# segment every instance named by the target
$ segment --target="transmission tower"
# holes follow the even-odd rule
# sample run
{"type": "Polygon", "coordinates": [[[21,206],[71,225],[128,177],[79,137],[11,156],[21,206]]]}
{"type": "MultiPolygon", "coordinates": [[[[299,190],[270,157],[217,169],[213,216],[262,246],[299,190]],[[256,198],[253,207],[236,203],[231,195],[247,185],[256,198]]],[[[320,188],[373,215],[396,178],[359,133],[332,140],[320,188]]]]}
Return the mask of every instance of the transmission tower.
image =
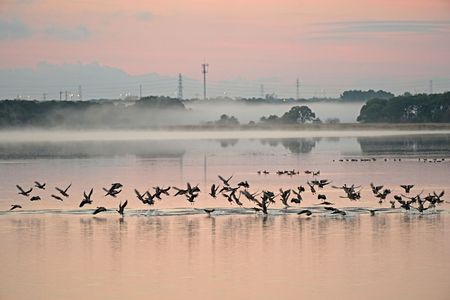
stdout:
{"type": "Polygon", "coordinates": [[[297,77],[296,84],[296,100],[299,100],[300,88],[300,82],[298,78],[297,77]]]}
{"type": "Polygon", "coordinates": [[[181,100],[183,99],[183,90],[182,79],[182,75],[183,74],[179,73],[178,80],[178,99],[181,100]]]}
{"type": "Polygon", "coordinates": [[[80,84],[78,87],[78,97],[81,102],[83,98],[82,97],[82,88],[80,84]]]}
{"type": "Polygon", "coordinates": [[[433,94],[433,80],[430,80],[429,83],[429,94],[433,94]]]}
{"type": "Polygon", "coordinates": [[[209,65],[205,63],[200,66],[202,66],[203,80],[203,93],[204,99],[205,101],[207,97],[206,94],[206,75],[208,72],[209,65]]]}
{"type": "Polygon", "coordinates": [[[264,99],[265,98],[264,85],[265,84],[261,84],[260,87],[260,95],[261,99],[264,99]]]}

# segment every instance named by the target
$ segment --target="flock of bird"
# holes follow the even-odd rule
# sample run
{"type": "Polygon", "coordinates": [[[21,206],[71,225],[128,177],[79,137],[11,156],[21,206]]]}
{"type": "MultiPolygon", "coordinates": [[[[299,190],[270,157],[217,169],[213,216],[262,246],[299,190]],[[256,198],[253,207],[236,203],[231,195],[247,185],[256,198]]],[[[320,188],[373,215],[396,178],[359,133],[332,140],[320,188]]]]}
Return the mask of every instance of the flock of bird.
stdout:
{"type": "MultiPolygon", "coordinates": [[[[347,158],[339,159],[336,161],[343,162],[371,162],[382,161],[387,162],[389,161],[400,162],[403,160],[400,158],[380,158],[378,159],[374,157],[370,158],[347,158]]],[[[431,163],[441,163],[446,161],[446,159],[444,158],[418,158],[417,160],[418,162],[431,163]]],[[[335,158],[334,160],[333,158],[333,162],[336,162],[335,158]]]]}
{"type": "MultiPolygon", "coordinates": [[[[276,192],[266,190],[251,192],[248,181],[239,181],[233,185],[231,181],[233,176],[226,178],[218,176],[219,182],[212,184],[209,190],[209,195],[215,199],[220,196],[226,199],[231,205],[244,206],[243,199],[249,201],[254,211],[264,214],[268,214],[269,206],[275,204],[279,200],[286,210],[293,205],[300,205],[303,201],[303,194],[309,192],[319,201],[316,205],[333,214],[345,216],[346,211],[334,207],[335,204],[329,201],[322,190],[333,182],[327,179],[319,179],[320,171],[305,170],[304,173],[313,177],[307,181],[305,186],[301,185],[293,189],[280,189],[276,192]]],[[[409,211],[413,208],[421,213],[427,210],[431,209],[444,202],[443,198],[445,191],[429,193],[423,197],[423,191],[412,196],[411,192],[414,186],[410,184],[400,185],[404,193],[393,195],[389,200],[391,209],[399,208],[409,211]]],[[[141,192],[134,188],[135,197],[143,204],[153,206],[157,202],[170,195],[169,191],[173,191],[172,197],[184,197],[190,204],[194,204],[201,191],[198,185],[192,185],[186,182],[186,187],[153,187],[152,193],[148,190],[141,192]]],[[[346,198],[353,202],[361,199],[362,186],[344,184],[340,186],[330,185],[334,189],[340,189],[345,193],[338,198],[346,198]]],[[[27,198],[31,201],[38,201],[43,199],[38,195],[32,195],[33,190],[46,190],[46,184],[35,181],[34,186],[26,189],[17,184],[18,194],[27,198]]],[[[370,183],[371,192],[381,206],[392,193],[391,189],[386,188],[382,185],[376,185],[370,183]]],[[[123,191],[123,184],[113,182],[109,188],[101,188],[105,192],[104,197],[116,198],[123,191]]],[[[63,201],[69,197],[69,190],[73,184],[69,184],[66,188],[55,187],[55,193],[51,193],[51,197],[59,201],[63,201]]],[[[93,204],[92,196],[95,189],[91,188],[88,192],[84,191],[79,207],[93,204]]],[[[299,170],[277,170],[275,174],[292,176],[301,174],[299,170]]],[[[119,203],[117,211],[120,215],[124,215],[128,200],[119,203]]],[[[109,210],[101,205],[94,210],[93,215],[109,210]]],[[[298,211],[299,215],[311,216],[313,212],[307,209],[298,211]]],[[[12,204],[10,211],[22,208],[20,204],[12,204]]],[[[377,209],[367,209],[371,216],[375,215],[377,209]]],[[[266,170],[259,170],[256,174],[271,174],[266,170]]],[[[216,209],[204,209],[209,216],[216,209]]]]}

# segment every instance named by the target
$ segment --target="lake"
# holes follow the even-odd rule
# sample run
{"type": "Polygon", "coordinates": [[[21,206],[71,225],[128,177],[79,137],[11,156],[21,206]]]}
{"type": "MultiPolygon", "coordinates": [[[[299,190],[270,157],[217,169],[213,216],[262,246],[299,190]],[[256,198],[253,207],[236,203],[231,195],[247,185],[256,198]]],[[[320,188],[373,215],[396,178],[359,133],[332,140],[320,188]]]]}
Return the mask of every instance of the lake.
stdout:
{"type": "Polygon", "coordinates": [[[306,132],[275,131],[239,132],[228,131],[214,132],[17,132],[0,132],[0,232],[2,240],[0,255],[0,299],[77,299],[81,298],[138,299],[273,299],[278,297],[320,299],[331,297],[354,299],[448,299],[450,291],[446,283],[450,275],[450,225],[449,204],[445,203],[421,213],[414,209],[408,212],[389,206],[394,195],[406,194],[399,184],[415,184],[409,195],[450,192],[450,133],[390,131],[306,132]],[[215,199],[208,195],[211,184],[220,184],[219,175],[230,179],[231,186],[247,179],[251,192],[306,187],[301,205],[293,204],[286,210],[279,200],[271,205],[267,216],[254,211],[255,204],[241,198],[242,207],[230,203],[221,194],[215,199]],[[152,206],[141,203],[135,196],[134,189],[144,192],[155,186],[184,188],[188,181],[202,190],[192,205],[183,197],[175,197],[173,188],[152,206]],[[333,182],[319,190],[335,206],[347,212],[345,216],[331,214],[309,190],[306,182],[314,179],[327,179],[333,182]],[[48,183],[45,190],[33,189],[31,195],[39,195],[43,200],[33,201],[17,193],[16,183],[27,190],[36,181],[48,183]],[[357,201],[346,199],[344,191],[330,186],[361,185],[361,199],[357,201]],[[393,191],[381,205],[368,185],[372,182],[393,191]],[[108,189],[113,182],[123,183],[122,191],[116,198],[104,196],[103,186],[108,189]],[[58,193],[54,187],[66,188],[70,183],[69,197],[60,202],[50,197],[58,193]],[[84,193],[94,187],[93,204],[78,208],[84,193]],[[128,203],[123,219],[114,209],[126,199],[128,203]],[[277,170],[298,170],[296,175],[276,175],[277,170]],[[296,215],[306,207],[314,213],[310,217],[296,215]],[[92,212],[99,205],[109,210],[94,216],[92,212]],[[20,204],[23,208],[8,212],[11,204],[20,204]],[[210,217],[202,208],[216,208],[210,217]],[[305,170],[320,171],[320,175],[304,174],[305,170]],[[369,213],[368,208],[377,209],[373,217],[369,213]],[[257,174],[266,169],[270,174],[257,174]]]}

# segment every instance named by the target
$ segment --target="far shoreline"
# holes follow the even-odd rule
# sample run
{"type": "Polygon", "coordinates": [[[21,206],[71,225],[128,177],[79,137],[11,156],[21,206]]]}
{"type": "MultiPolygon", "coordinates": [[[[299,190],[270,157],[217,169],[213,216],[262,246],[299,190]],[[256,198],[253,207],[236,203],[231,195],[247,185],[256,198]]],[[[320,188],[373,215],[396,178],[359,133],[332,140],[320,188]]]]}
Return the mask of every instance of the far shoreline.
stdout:
{"type": "Polygon", "coordinates": [[[152,129],[163,130],[178,130],[182,131],[185,130],[189,131],[196,130],[214,131],[231,130],[243,130],[241,131],[250,130],[296,130],[300,131],[311,130],[317,131],[328,130],[334,131],[359,130],[406,130],[404,131],[413,130],[434,130],[438,131],[445,130],[450,130],[450,123],[339,123],[335,124],[321,123],[289,124],[271,124],[258,123],[254,124],[224,125],[209,124],[191,125],[181,125],[163,126],[152,129]]]}
{"type": "Polygon", "coordinates": [[[13,132],[28,131],[32,132],[41,131],[87,131],[85,132],[94,131],[151,131],[242,131],[256,131],[260,130],[279,131],[320,131],[325,130],[329,131],[366,130],[401,130],[408,131],[413,130],[417,131],[426,130],[434,130],[439,131],[446,130],[450,130],[450,123],[336,123],[332,124],[328,123],[278,124],[259,123],[251,124],[222,124],[206,123],[204,124],[178,125],[165,125],[142,127],[69,127],[62,126],[56,127],[37,126],[5,127],[0,127],[0,133],[5,132],[13,132]]]}
{"type": "Polygon", "coordinates": [[[87,129],[47,128],[37,128],[0,130],[0,143],[43,142],[74,142],[85,141],[90,142],[113,141],[165,140],[196,140],[219,139],[266,139],[289,138],[318,138],[373,137],[415,135],[450,134],[450,123],[438,124],[347,124],[302,124],[270,126],[264,126],[260,124],[252,125],[241,125],[225,126],[209,125],[171,126],[152,128],[118,129],[104,128],[87,129]]]}

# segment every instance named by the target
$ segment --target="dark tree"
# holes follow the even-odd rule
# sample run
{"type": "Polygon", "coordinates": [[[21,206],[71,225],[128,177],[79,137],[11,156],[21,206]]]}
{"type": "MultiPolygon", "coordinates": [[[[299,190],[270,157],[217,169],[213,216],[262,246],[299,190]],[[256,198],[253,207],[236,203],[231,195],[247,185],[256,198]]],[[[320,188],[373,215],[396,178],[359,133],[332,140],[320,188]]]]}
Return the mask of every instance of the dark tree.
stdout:
{"type": "Polygon", "coordinates": [[[372,122],[403,123],[439,123],[450,122],[450,92],[440,94],[434,94],[430,95],[422,94],[412,96],[404,95],[387,100],[381,99],[374,99],[367,102],[361,109],[360,114],[357,119],[358,122],[368,123],[372,122]]]}
{"type": "Polygon", "coordinates": [[[287,124],[296,123],[301,123],[312,122],[316,117],[315,113],[308,107],[306,106],[294,106],[280,118],[283,123],[289,123],[287,124]]]}
{"type": "Polygon", "coordinates": [[[229,116],[225,114],[222,114],[219,120],[215,121],[215,124],[220,125],[239,125],[239,122],[237,118],[233,116],[229,116]]]}
{"type": "Polygon", "coordinates": [[[367,101],[373,99],[389,99],[394,97],[394,94],[384,91],[380,90],[378,91],[370,90],[366,91],[358,90],[349,90],[351,91],[346,91],[341,95],[341,99],[347,101],[367,101]]]}

